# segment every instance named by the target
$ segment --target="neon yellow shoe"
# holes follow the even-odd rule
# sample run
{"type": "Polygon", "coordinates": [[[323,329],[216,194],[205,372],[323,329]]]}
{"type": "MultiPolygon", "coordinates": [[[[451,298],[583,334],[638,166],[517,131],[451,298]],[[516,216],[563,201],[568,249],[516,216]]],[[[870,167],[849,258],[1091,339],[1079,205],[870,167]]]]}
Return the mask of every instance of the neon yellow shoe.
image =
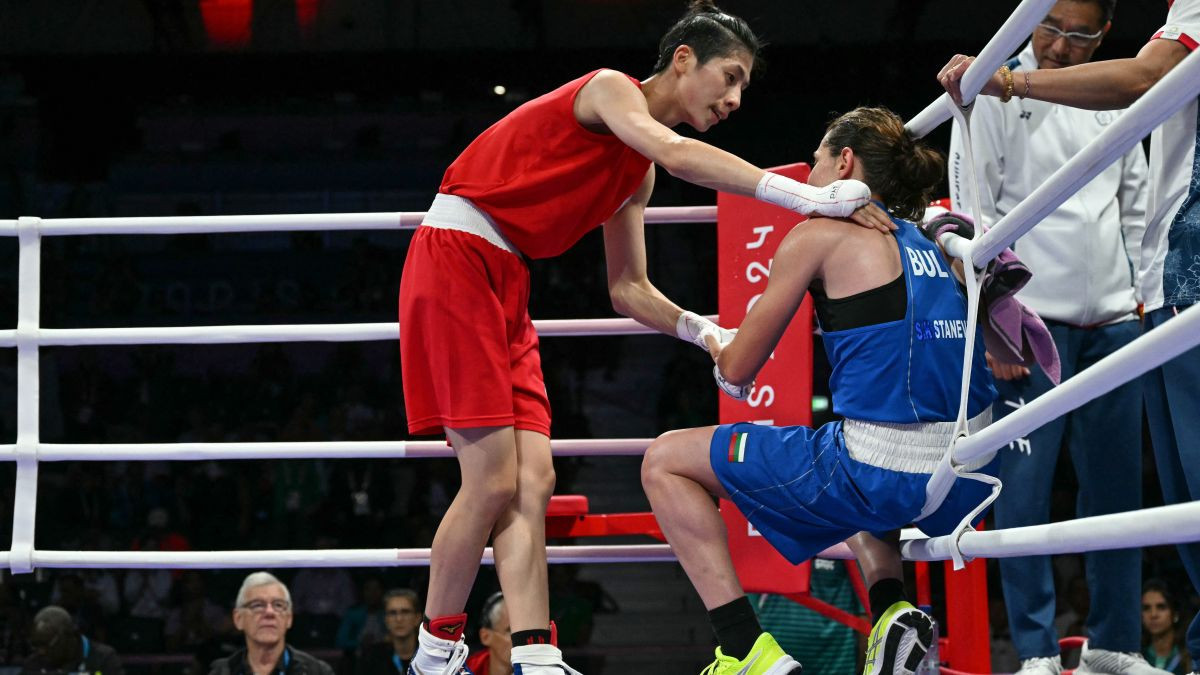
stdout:
{"type": "Polygon", "coordinates": [[[933,636],[932,621],[930,617],[907,602],[901,601],[890,606],[875,624],[869,636],[863,675],[912,675],[929,649],[933,636]]]}
{"type": "Polygon", "coordinates": [[[741,660],[723,655],[719,647],[715,650],[716,660],[703,671],[700,675],[782,675],[790,673],[798,674],[802,672],[802,666],[782,650],[770,633],[763,632],[756,641],[747,657],[741,660]]]}

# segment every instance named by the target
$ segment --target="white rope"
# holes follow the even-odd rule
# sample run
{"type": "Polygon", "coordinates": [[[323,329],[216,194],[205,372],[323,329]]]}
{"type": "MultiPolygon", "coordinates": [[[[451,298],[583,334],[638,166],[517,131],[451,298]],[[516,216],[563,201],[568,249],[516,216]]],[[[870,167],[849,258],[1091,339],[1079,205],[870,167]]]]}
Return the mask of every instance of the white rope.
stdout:
{"type": "MultiPolygon", "coordinates": [[[[453,449],[442,440],[424,441],[377,441],[166,443],[110,444],[63,444],[43,443],[35,447],[36,458],[40,461],[178,460],[182,461],[256,459],[285,459],[416,458],[454,458],[453,449]]],[[[647,438],[612,439],[563,439],[550,441],[553,456],[563,457],[580,456],[642,456],[653,439],[647,438]]],[[[17,445],[0,445],[0,461],[16,459],[17,445]]]]}
{"type": "MultiPolygon", "coordinates": [[[[969,242],[952,234],[944,235],[946,251],[977,266],[986,264],[1115,160],[1122,156],[1176,110],[1200,95],[1200,58],[1194,54],[1187,57],[1090,143],[1005,216],[988,232],[969,242]]],[[[1186,326],[1179,326],[1183,316],[1141,337],[971,438],[957,440],[953,455],[954,463],[966,463],[994,450],[1165,362],[1200,342],[1194,316],[1186,326]]],[[[975,196],[981,192],[977,184],[975,196]]]]}
{"type": "MultiPolygon", "coordinates": [[[[279,231],[383,230],[414,229],[420,225],[425,212],[394,212],[387,213],[313,214],[141,217],[81,218],[46,219],[41,220],[41,235],[46,236],[109,234],[189,234],[279,231]]],[[[679,223],[716,223],[716,206],[696,206],[692,207],[652,207],[645,210],[645,223],[650,224],[679,223]]],[[[16,236],[16,221],[0,221],[0,236],[16,236]]]]}
{"type": "MultiPolygon", "coordinates": [[[[1023,0],[1009,18],[981,51],[960,80],[964,103],[969,106],[995,71],[1032,33],[1037,24],[1043,20],[1055,0],[1023,0]]],[[[921,139],[950,118],[950,107],[956,106],[947,93],[943,94],[906,124],[906,128],[917,138],[921,139]]]]}
{"type": "MultiPolygon", "coordinates": [[[[971,264],[963,264],[965,290],[967,294],[966,318],[967,322],[960,385],[960,400],[955,432],[949,443],[942,461],[937,466],[926,486],[926,502],[917,518],[918,522],[936,511],[941,505],[958,477],[991,485],[991,494],[962,518],[950,536],[955,539],[971,528],[977,517],[998,498],[1003,484],[998,478],[981,472],[966,472],[963,465],[955,460],[955,446],[971,434],[967,421],[983,276],[983,272],[971,264]]],[[[971,207],[975,225],[971,241],[978,241],[982,233],[983,225],[979,195],[983,192],[981,182],[977,174],[971,145],[970,124],[970,110],[963,110],[950,103],[951,113],[965,140],[965,163],[968,173],[968,181],[973,185],[971,207]]],[[[959,549],[951,548],[951,556],[954,570],[962,569],[966,563],[959,549]]]]}
{"type": "MultiPolygon", "coordinates": [[[[1106,393],[1200,344],[1200,310],[1189,308],[1173,319],[1148,332],[1029,403],[959,443],[956,449],[956,461],[968,462],[1003,446],[1058,417],[1106,393]]],[[[1187,423],[1196,423],[1193,415],[1187,423]]]]}
{"type": "Polygon", "coordinates": [[[1142,96],[1091,142],[995,224],[978,243],[970,247],[971,258],[977,266],[986,263],[1057,208],[1067,199],[1125,153],[1184,105],[1196,99],[1200,92],[1200,53],[1194,51],[1142,96]]]}
{"type": "MultiPolygon", "coordinates": [[[[348,567],[429,566],[430,549],[392,549],[356,549],[213,551],[73,551],[43,550],[34,552],[33,561],[37,568],[131,568],[216,569],[266,567],[348,567]]],[[[557,564],[590,563],[664,562],[677,560],[667,544],[644,545],[582,546],[546,546],[548,562],[557,564]]],[[[483,564],[495,564],[491,547],[484,549],[483,564]]],[[[9,552],[0,552],[0,562],[9,563],[9,552]]]]}
{"type": "MultiPolygon", "coordinates": [[[[956,546],[971,558],[995,558],[1059,554],[1186,543],[1200,540],[1200,502],[1186,503],[1035,526],[978,532],[968,530],[959,539],[954,536],[926,538],[915,528],[902,531],[901,553],[906,561],[935,561],[951,559],[951,549],[956,546]]],[[[164,568],[216,569],[266,567],[339,567],[428,566],[430,548],[416,549],[346,549],[191,552],[165,551],[33,551],[32,560],[37,568],[164,568]]],[[[610,546],[547,546],[548,562],[552,563],[673,562],[676,558],[667,544],[610,546]]],[[[844,543],[817,554],[822,558],[853,559],[853,555],[844,543]]],[[[10,551],[0,551],[0,564],[12,564],[10,551]]],[[[494,564],[491,548],[485,550],[482,563],[494,564]]]]}
{"type": "Polygon", "coordinates": [[[943,560],[949,557],[951,549],[958,547],[965,556],[994,558],[1033,555],[1048,555],[1176,544],[1200,541],[1200,501],[1128,512],[1083,518],[1044,525],[986,531],[967,531],[960,537],[940,537],[907,541],[900,547],[906,560],[943,560]]]}
{"type": "MultiPolygon", "coordinates": [[[[1200,58],[1190,55],[1090,143],[1005,216],[986,234],[982,233],[979,198],[983,190],[977,179],[971,151],[968,110],[966,114],[945,96],[938,101],[955,119],[966,140],[968,178],[974,186],[972,205],[976,226],[973,240],[968,242],[954,235],[944,235],[946,251],[972,264],[967,266],[969,320],[974,319],[978,290],[972,288],[971,268],[982,268],[1003,250],[1136,144],[1176,110],[1200,95],[1200,58]]],[[[950,539],[961,537],[969,529],[971,521],[999,495],[999,480],[980,474],[961,474],[957,468],[968,461],[998,449],[1023,433],[994,445],[968,441],[964,434],[956,435],[945,459],[927,484],[927,500],[920,517],[928,516],[945,497],[955,476],[970,477],[993,485],[991,496],[964,519],[950,539]],[[968,456],[964,448],[971,449],[972,455],[968,456]]],[[[1077,386],[1072,389],[1088,397],[1082,401],[1064,399],[1064,413],[1154,367],[1150,366],[1133,374],[1123,370],[1119,381],[1098,392],[1077,386]]],[[[969,323],[963,375],[963,397],[967,397],[970,372],[970,357],[975,335],[969,323]]],[[[964,101],[970,102],[985,80],[967,82],[967,75],[974,76],[970,68],[963,81],[964,101]]],[[[955,570],[963,567],[963,554],[951,546],[955,570]]],[[[1040,399],[1030,405],[1040,410],[1043,405],[1040,399]]],[[[992,64],[986,64],[988,76],[993,71],[992,64]]],[[[1042,424],[1057,416],[1046,416],[1042,424]]],[[[972,64],[972,69],[979,65],[982,58],[972,64]]],[[[965,412],[960,406],[960,422],[965,412]]]]}
{"type": "MultiPolygon", "coordinates": [[[[207,326],[55,329],[42,328],[37,334],[37,343],[43,346],[120,345],[141,344],[219,344],[315,341],[320,342],[377,341],[397,341],[399,334],[399,323],[382,323],[207,326]]],[[[533,322],[540,337],[637,335],[658,334],[655,330],[626,317],[601,319],[575,319],[537,320],[533,322]]],[[[0,347],[13,346],[15,339],[10,345],[5,331],[0,331],[0,347]]]]}

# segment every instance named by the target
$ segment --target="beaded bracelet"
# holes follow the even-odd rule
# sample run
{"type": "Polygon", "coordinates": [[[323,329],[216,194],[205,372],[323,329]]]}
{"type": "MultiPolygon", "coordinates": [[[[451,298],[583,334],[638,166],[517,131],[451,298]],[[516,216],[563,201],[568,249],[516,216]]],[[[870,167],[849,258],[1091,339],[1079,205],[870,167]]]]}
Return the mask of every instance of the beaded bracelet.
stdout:
{"type": "Polygon", "coordinates": [[[1007,65],[1003,65],[998,70],[1004,82],[1004,91],[1000,98],[1001,103],[1006,103],[1012,98],[1014,87],[1013,75],[1011,70],[1007,65]]]}

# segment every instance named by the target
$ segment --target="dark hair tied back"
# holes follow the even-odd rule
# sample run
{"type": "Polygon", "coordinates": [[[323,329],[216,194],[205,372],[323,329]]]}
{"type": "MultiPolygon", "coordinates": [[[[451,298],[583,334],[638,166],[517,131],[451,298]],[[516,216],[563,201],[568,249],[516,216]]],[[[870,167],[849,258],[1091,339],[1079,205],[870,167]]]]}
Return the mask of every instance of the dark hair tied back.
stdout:
{"type": "Polygon", "coordinates": [[[753,60],[758,61],[762,41],[742,18],[721,11],[712,0],[690,0],[687,12],[668,31],[659,42],[657,60],[653,69],[653,75],[664,71],[670,64],[676,49],[682,45],[688,45],[695,54],[698,61],[702,64],[714,57],[726,56],[740,50],[748,53],[753,60]]]}
{"type": "Polygon", "coordinates": [[[872,191],[880,196],[890,211],[896,216],[913,221],[919,221],[944,175],[945,161],[941,153],[913,137],[896,114],[885,108],[860,107],[836,118],[827,128],[826,143],[835,154],[845,147],[851,148],[863,168],[865,181],[872,191]]]}

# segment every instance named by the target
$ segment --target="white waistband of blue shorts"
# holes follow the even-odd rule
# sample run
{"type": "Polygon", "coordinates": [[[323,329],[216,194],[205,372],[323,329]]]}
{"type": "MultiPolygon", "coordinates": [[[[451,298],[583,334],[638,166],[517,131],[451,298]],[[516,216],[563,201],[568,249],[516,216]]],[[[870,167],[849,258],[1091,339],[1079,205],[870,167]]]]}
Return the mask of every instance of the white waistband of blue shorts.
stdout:
{"type": "MultiPolygon", "coordinates": [[[[860,462],[885,469],[913,473],[932,473],[943,458],[954,435],[955,422],[900,424],[870,422],[847,419],[843,421],[843,437],[850,457],[860,462]]],[[[993,419],[990,406],[980,414],[968,421],[968,431],[973,434],[989,425],[993,419]]],[[[994,452],[966,464],[965,469],[969,471],[977,470],[987,464],[995,456],[994,452]]]]}
{"type": "Polygon", "coordinates": [[[519,250],[499,229],[489,215],[465,198],[439,193],[435,198],[422,222],[422,226],[456,230],[476,235],[494,245],[515,255],[520,255],[519,250]]]}

